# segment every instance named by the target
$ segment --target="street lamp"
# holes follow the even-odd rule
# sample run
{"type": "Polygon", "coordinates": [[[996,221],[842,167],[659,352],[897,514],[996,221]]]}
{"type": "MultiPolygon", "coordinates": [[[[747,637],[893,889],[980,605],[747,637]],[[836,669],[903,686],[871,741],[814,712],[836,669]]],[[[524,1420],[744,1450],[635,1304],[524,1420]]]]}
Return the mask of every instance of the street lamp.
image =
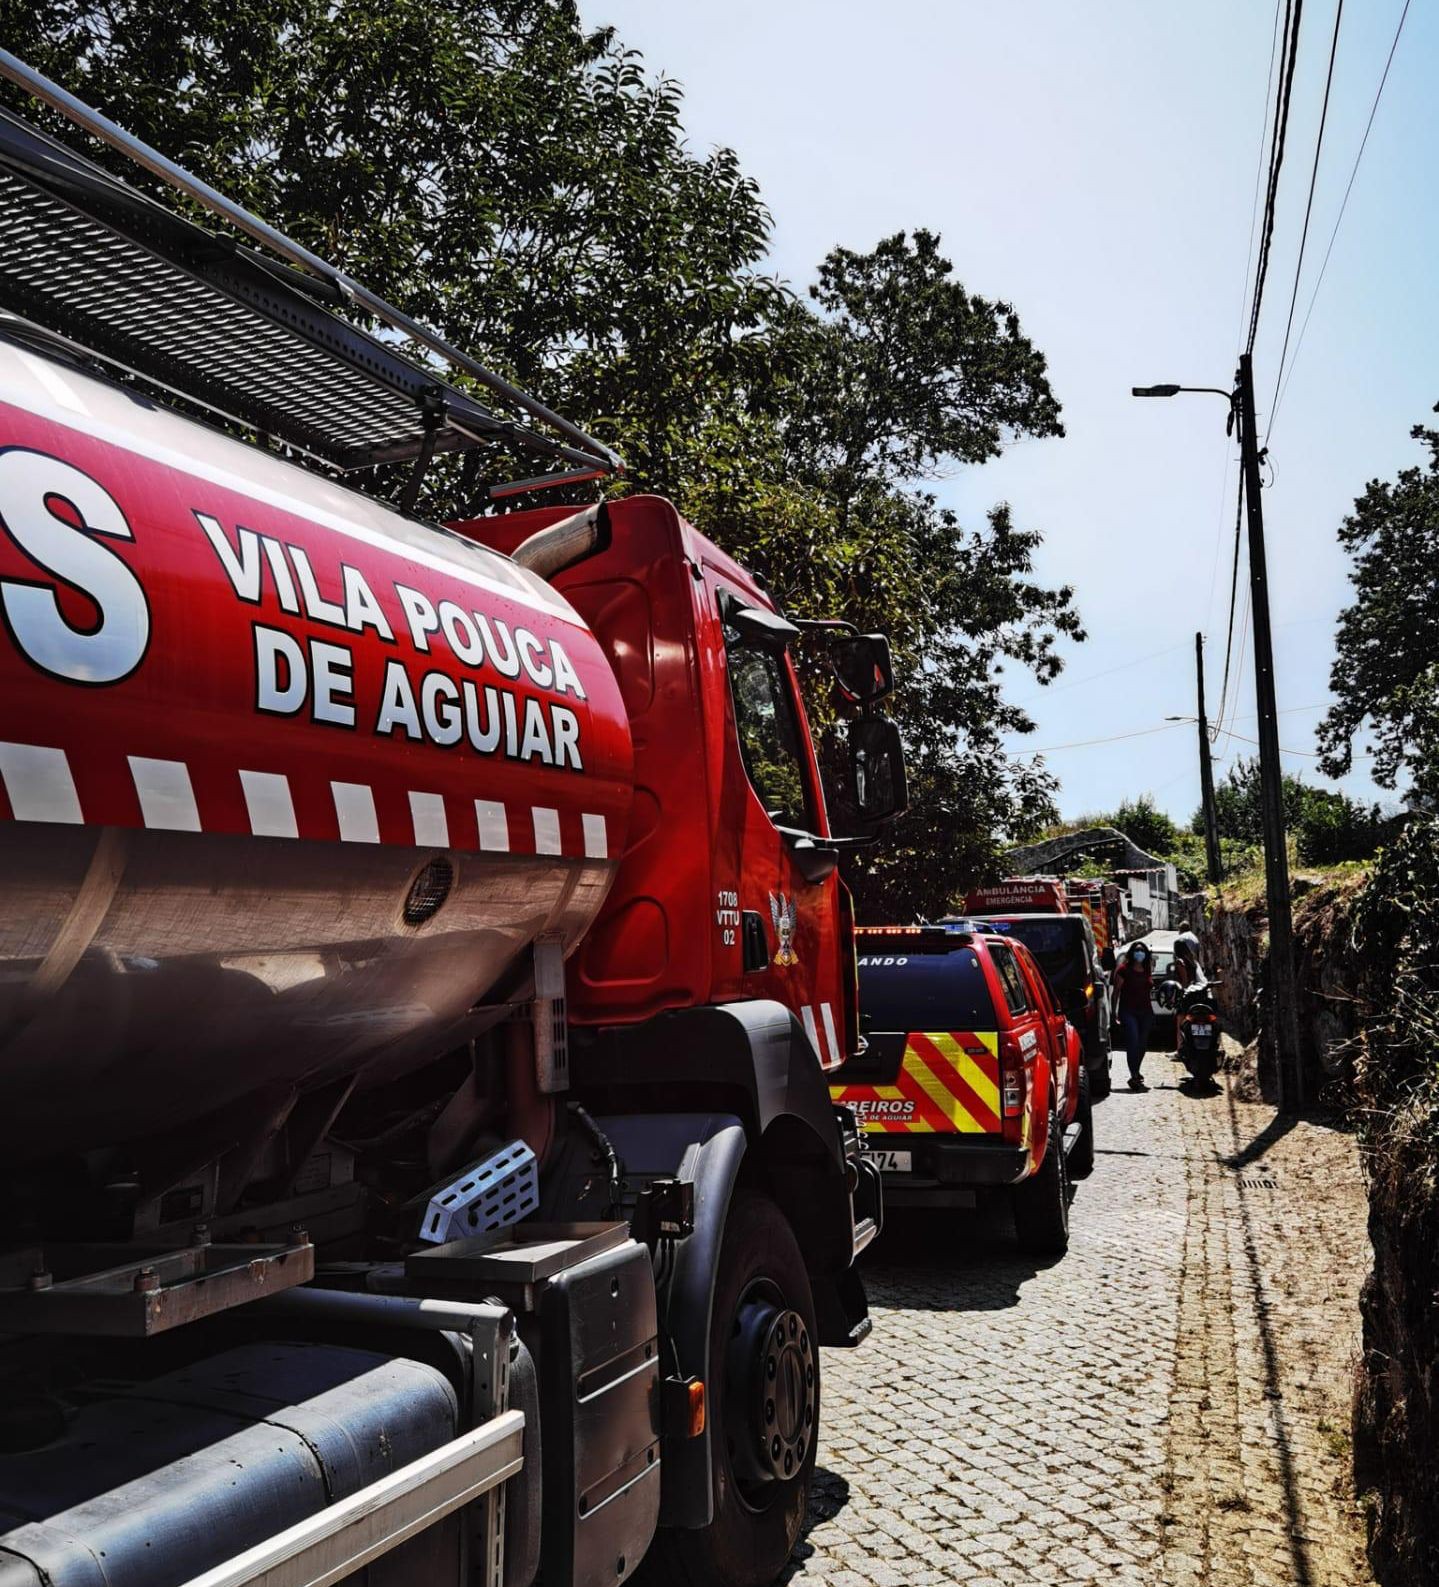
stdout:
{"type": "Polygon", "coordinates": [[[1294,972],[1293,935],[1273,664],[1273,658],[1251,356],[1240,354],[1234,390],[1165,384],[1131,388],[1134,397],[1170,397],[1186,392],[1220,395],[1229,403],[1228,431],[1239,421],[1244,497],[1247,513],[1261,789],[1270,944],[1270,983],[1273,989],[1277,1059],[1278,1100],[1280,1111],[1295,1111],[1302,1103],[1302,1072],[1299,1047],[1297,993],[1294,972]]]}
{"type": "Polygon", "coordinates": [[[1182,386],[1175,384],[1158,384],[1144,387],[1137,386],[1131,388],[1132,396],[1142,398],[1168,398],[1183,393],[1199,393],[1219,395],[1233,405],[1235,398],[1235,393],[1216,388],[1182,386]]]}

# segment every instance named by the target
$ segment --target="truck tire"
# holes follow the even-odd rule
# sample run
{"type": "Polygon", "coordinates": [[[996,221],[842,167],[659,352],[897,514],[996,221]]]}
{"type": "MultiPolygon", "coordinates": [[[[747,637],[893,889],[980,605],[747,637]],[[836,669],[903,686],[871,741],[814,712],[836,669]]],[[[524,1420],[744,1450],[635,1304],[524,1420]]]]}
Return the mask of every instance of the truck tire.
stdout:
{"type": "Polygon", "coordinates": [[[817,1446],[820,1382],[814,1303],[802,1256],[788,1221],[768,1196],[737,1189],[727,1215],[710,1324],[710,1374],[706,1397],[712,1451],[713,1521],[701,1529],[662,1529],[646,1559],[646,1579],[686,1587],[769,1587],[787,1562],[804,1524],[817,1446]]]}
{"type": "Polygon", "coordinates": [[[1038,1171],[1013,1189],[1013,1212],[1019,1246],[1026,1253],[1037,1256],[1061,1256],[1067,1251],[1069,1234],[1069,1179],[1058,1116],[1051,1110],[1046,1152],[1038,1171]]]}
{"type": "Polygon", "coordinates": [[[1111,1075],[1112,1049],[1106,1040],[1101,1049],[1098,1061],[1094,1068],[1087,1071],[1090,1098],[1094,1101],[1102,1101],[1109,1097],[1112,1088],[1111,1075]]]}
{"type": "Polygon", "coordinates": [[[1075,1121],[1080,1125],[1080,1134],[1068,1156],[1068,1174],[1071,1181],[1077,1181],[1089,1177],[1094,1170],[1095,1156],[1091,1075],[1082,1068],[1079,1077],[1079,1098],[1075,1121]]]}

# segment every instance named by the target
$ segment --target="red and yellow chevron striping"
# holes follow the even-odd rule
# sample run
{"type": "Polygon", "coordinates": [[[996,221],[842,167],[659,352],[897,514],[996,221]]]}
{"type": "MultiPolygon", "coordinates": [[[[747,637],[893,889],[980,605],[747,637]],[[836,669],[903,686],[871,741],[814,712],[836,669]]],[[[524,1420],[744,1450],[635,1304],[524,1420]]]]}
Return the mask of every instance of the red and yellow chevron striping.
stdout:
{"type": "Polygon", "coordinates": [[[869,1132],[904,1133],[998,1133],[1001,1129],[997,1032],[909,1032],[896,1083],[885,1085],[843,1085],[831,1087],[832,1100],[854,1107],[862,1128],[869,1132]]]}

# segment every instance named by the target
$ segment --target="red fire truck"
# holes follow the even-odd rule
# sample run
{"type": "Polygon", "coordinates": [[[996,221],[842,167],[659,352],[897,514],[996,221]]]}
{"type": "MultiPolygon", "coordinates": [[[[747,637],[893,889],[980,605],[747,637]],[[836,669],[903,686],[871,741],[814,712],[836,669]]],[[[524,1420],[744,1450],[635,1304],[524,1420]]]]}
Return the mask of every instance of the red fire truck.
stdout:
{"type": "Polygon", "coordinates": [[[757,1587],[784,1566],[804,1516],[820,1421],[820,1346],[858,1344],[870,1327],[854,1261],[880,1225],[879,1179],[824,1077],[858,1047],[851,922],[790,652],[824,643],[849,709],[855,807],[872,827],[904,806],[897,732],[873,708],[891,682],[884,639],[788,621],[754,578],[654,497],[431,522],[413,511],[424,478],[442,461],[473,501],[583,484],[619,469],[606,447],[0,52],[0,71],[225,218],[226,232],[198,226],[9,114],[0,116],[0,1033],[0,1577],[7,1586],[354,1583],[566,1587],[622,1581],[657,1547],[669,1580],[757,1587]],[[547,474],[505,485],[500,447],[537,458],[547,474]]]}

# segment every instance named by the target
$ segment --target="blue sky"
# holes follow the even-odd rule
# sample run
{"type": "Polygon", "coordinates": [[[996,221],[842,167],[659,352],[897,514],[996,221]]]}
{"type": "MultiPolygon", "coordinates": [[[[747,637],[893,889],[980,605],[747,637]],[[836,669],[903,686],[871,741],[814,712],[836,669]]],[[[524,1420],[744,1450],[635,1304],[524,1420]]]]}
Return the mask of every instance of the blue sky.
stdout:
{"type": "MultiPolygon", "coordinates": [[[[623,39],[686,87],[686,124],[694,147],[733,146],[775,215],[771,266],[802,290],[829,246],[867,247],[895,229],[937,229],[961,279],[976,292],[1009,300],[1048,359],[1068,438],[1019,444],[998,461],[938,483],[939,495],[972,519],[1001,498],[1046,535],[1040,576],[1073,584],[1090,636],[1049,691],[1018,675],[1010,688],[1039,724],[1022,752],[1125,734],[1142,735],[1049,753],[1066,815],[1104,808],[1144,790],[1182,818],[1198,804],[1194,729],[1147,730],[1194,708],[1193,632],[1207,633],[1211,712],[1222,672],[1235,480],[1218,398],[1134,401],[1130,385],[1163,381],[1227,387],[1237,355],[1274,10],[1267,1],[1055,0],[893,0],[878,9],[868,0],[580,0],[586,22],[616,24],[623,39]]],[[[1265,494],[1282,744],[1312,753],[1348,576],[1334,531],[1364,483],[1419,460],[1408,430],[1439,401],[1439,94],[1439,7],[1414,0],[1302,351],[1272,426],[1273,485],[1265,494]]],[[[1404,0],[1351,0],[1345,9],[1294,334],[1303,318],[1404,0]]],[[[1296,260],[1334,17],[1333,0],[1306,5],[1275,236],[1255,363],[1262,421],[1269,411],[1296,260]]],[[[1255,737],[1252,669],[1247,648],[1233,733],[1255,737]]],[[[1386,797],[1359,771],[1341,786],[1362,797],[1386,797]]],[[[1220,759],[1254,751],[1237,738],[1220,742],[1220,759]]],[[[1318,780],[1311,759],[1295,754],[1285,766],[1318,780]]]]}

